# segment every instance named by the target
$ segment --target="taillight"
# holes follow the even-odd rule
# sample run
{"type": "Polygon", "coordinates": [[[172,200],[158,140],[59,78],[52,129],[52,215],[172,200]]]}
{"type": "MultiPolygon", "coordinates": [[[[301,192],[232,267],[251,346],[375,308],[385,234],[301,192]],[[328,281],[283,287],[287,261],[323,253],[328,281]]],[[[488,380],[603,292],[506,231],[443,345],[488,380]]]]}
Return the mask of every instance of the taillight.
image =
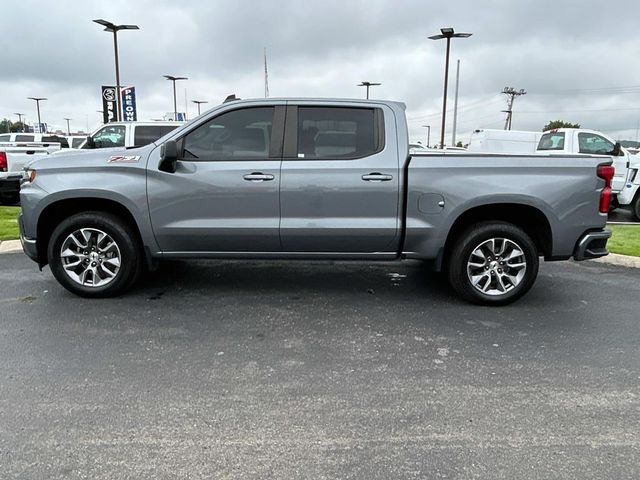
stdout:
{"type": "Polygon", "coordinates": [[[7,164],[7,159],[6,152],[0,152],[0,172],[6,172],[8,167],[7,164]]]}
{"type": "Polygon", "coordinates": [[[597,176],[605,181],[605,186],[601,192],[600,198],[599,209],[600,213],[608,213],[610,207],[612,196],[612,181],[614,176],[615,170],[612,165],[599,165],[597,168],[597,176]]]}

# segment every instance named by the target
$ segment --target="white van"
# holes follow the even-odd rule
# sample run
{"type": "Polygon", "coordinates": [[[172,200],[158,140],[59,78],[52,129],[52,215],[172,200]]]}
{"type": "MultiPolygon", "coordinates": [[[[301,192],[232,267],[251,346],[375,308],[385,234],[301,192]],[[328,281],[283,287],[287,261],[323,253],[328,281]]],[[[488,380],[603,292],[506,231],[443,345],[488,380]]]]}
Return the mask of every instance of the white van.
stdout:
{"type": "Polygon", "coordinates": [[[472,132],[467,151],[472,152],[493,153],[530,154],[535,152],[543,132],[489,129],[479,129],[472,132]]]}

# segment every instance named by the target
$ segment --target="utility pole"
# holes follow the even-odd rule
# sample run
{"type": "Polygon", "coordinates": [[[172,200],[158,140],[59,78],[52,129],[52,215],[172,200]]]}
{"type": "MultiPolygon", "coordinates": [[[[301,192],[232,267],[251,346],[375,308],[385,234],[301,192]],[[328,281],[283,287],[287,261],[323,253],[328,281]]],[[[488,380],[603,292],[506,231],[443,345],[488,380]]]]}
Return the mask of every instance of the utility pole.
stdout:
{"type": "Polygon", "coordinates": [[[424,125],[421,127],[429,129],[428,130],[427,139],[427,148],[429,148],[430,144],[430,136],[431,126],[429,125],[424,125]]]}
{"type": "Polygon", "coordinates": [[[524,95],[527,93],[523,88],[517,91],[512,87],[505,87],[502,92],[503,94],[507,95],[508,99],[507,104],[507,110],[502,111],[507,114],[505,122],[504,130],[511,130],[512,122],[514,97],[524,95]]]}
{"type": "Polygon", "coordinates": [[[265,98],[268,98],[269,96],[268,73],[267,56],[266,47],[264,47],[264,92],[265,98]]]}
{"type": "Polygon", "coordinates": [[[370,87],[375,86],[379,86],[382,84],[380,83],[375,83],[366,81],[362,81],[358,86],[362,86],[366,87],[366,99],[370,99],[369,98],[370,87]]]}
{"type": "Polygon", "coordinates": [[[67,133],[69,137],[70,135],[70,122],[71,118],[66,118],[65,116],[64,120],[66,121],[67,125],[67,133]]]}
{"type": "Polygon", "coordinates": [[[458,99],[459,87],[460,62],[458,58],[457,62],[456,77],[456,81],[454,103],[453,121],[452,134],[452,141],[451,145],[455,147],[456,145],[456,140],[457,118],[458,99]]]}

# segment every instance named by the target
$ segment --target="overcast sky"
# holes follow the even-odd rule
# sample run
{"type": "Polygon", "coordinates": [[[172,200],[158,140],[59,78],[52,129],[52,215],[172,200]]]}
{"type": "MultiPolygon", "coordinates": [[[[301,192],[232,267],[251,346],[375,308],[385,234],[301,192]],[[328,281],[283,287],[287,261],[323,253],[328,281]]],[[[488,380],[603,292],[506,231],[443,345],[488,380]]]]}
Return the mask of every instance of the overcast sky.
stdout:
{"type": "MultiPolygon", "coordinates": [[[[190,80],[178,84],[179,110],[184,110],[186,92],[190,117],[197,111],[192,99],[208,100],[211,108],[232,92],[243,98],[263,97],[263,46],[268,50],[270,96],[363,97],[365,91],[355,85],[364,80],[383,83],[371,91],[373,97],[406,102],[412,140],[426,139],[426,125],[430,123],[432,144],[440,133],[445,42],[426,38],[448,25],[460,32],[472,32],[474,36],[452,42],[449,106],[453,105],[455,62],[461,60],[458,138],[466,143],[474,128],[503,128],[506,97],[499,92],[506,86],[525,89],[528,94],[515,100],[513,130],[540,130],[549,119],[564,119],[606,132],[617,138],[636,140],[640,119],[640,4],[633,0],[478,1],[382,0],[172,0],[46,1],[3,1],[0,17],[0,116],[17,120],[15,112],[25,113],[29,122],[36,119],[35,103],[28,96],[48,97],[42,105],[42,121],[63,129],[63,117],[72,117],[72,129],[95,129],[100,123],[100,86],[114,84],[113,38],[90,20],[98,18],[140,25],[140,30],[119,33],[121,84],[137,86],[139,120],[159,118],[173,109],[171,83],[163,79],[162,74],[187,76],[190,80]]],[[[448,116],[447,144],[450,140],[452,115],[448,116]]]]}

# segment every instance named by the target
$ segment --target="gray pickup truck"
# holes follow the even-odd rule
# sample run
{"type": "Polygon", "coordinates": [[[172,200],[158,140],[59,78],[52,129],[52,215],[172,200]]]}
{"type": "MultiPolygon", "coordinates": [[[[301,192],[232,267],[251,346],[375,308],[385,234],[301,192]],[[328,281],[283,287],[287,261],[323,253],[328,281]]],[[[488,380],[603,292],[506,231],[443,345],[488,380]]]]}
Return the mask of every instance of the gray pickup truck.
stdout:
{"type": "Polygon", "coordinates": [[[444,272],[453,288],[465,299],[478,303],[497,305],[512,302],[530,289],[538,273],[539,256],[549,260],[582,260],[606,255],[609,232],[604,230],[611,193],[612,162],[604,157],[472,154],[441,152],[410,155],[404,105],[398,102],[365,100],[270,99],[228,102],[144,147],[90,151],[83,154],[33,162],[26,172],[21,192],[22,212],[19,221],[24,251],[42,267],[48,263],[55,278],[70,291],[86,297],[114,296],[131,287],[143,268],[153,269],[163,258],[302,259],[394,261],[404,259],[426,259],[435,270],[444,272]]]}

